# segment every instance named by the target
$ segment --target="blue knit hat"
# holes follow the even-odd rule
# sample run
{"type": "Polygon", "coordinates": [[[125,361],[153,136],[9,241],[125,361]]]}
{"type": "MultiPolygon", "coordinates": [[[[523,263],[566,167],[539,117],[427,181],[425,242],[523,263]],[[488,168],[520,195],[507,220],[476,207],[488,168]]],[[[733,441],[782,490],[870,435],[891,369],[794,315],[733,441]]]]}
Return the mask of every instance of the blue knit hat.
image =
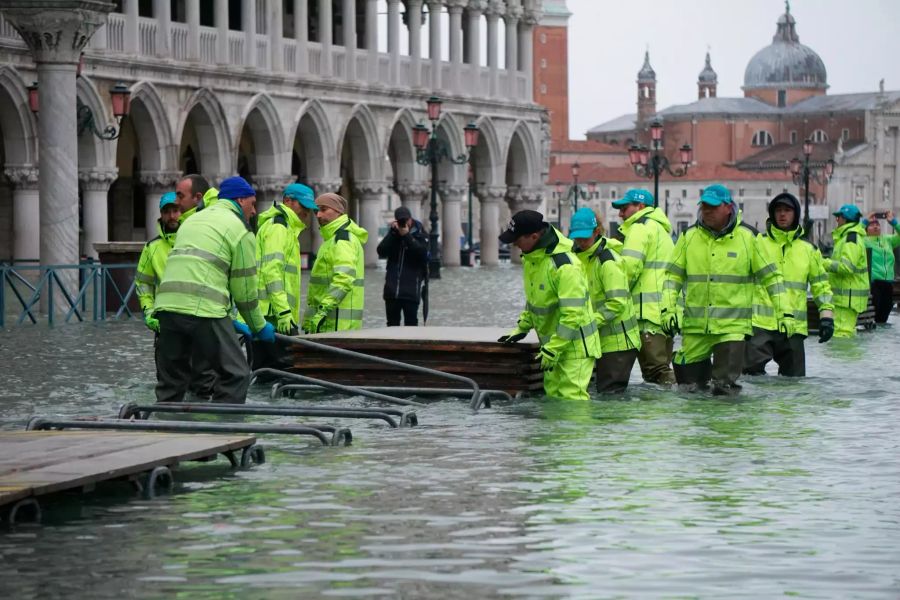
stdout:
{"type": "Polygon", "coordinates": [[[642,203],[648,206],[652,206],[654,203],[654,198],[652,193],[643,189],[629,189],[623,197],[612,202],[612,206],[615,208],[622,208],[632,203],[642,203]]]}
{"type": "Polygon", "coordinates": [[[700,202],[711,206],[718,206],[722,204],[730,204],[733,202],[731,194],[726,186],[719,184],[714,184],[705,188],[702,193],[700,198],[700,202]]]}
{"type": "Polygon", "coordinates": [[[582,207],[577,210],[572,216],[570,221],[569,234],[569,239],[586,239],[591,237],[598,225],[596,216],[590,208],[582,207]]]}
{"type": "Polygon", "coordinates": [[[315,196],[313,190],[309,187],[303,184],[297,183],[292,183],[286,187],[283,193],[283,198],[294,200],[298,202],[304,207],[317,212],[318,208],[315,202],[315,196]]]}
{"type": "Polygon", "coordinates": [[[844,217],[848,221],[859,221],[861,214],[860,210],[856,205],[850,204],[845,204],[840,207],[840,209],[832,214],[835,216],[840,216],[844,217]]]}
{"type": "Polygon", "coordinates": [[[161,197],[159,202],[159,206],[160,212],[166,206],[174,204],[177,204],[177,197],[175,192],[165,192],[161,197]]]}
{"type": "Polygon", "coordinates": [[[239,176],[226,178],[220,185],[218,196],[221,199],[235,200],[241,198],[256,196],[256,193],[252,186],[243,178],[239,176]]]}

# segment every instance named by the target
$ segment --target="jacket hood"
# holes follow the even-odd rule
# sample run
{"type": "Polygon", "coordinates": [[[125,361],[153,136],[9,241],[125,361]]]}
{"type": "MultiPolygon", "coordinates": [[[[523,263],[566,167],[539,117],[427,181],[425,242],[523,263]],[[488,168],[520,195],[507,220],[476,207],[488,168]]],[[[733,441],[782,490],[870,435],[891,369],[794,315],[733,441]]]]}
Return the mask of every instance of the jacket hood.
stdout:
{"type": "Polygon", "coordinates": [[[156,223],[156,229],[158,234],[160,238],[164,240],[170,245],[174,246],[175,241],[177,233],[177,230],[173,232],[166,232],[163,228],[162,223],[159,218],[156,223]]]}
{"type": "Polygon", "coordinates": [[[866,236],[865,228],[858,222],[848,222],[833,230],[832,235],[835,242],[844,237],[852,230],[854,230],[862,237],[866,236]]]}
{"type": "Polygon", "coordinates": [[[345,214],[337,218],[326,225],[319,227],[324,240],[330,240],[335,234],[335,233],[345,225],[349,233],[355,236],[359,240],[361,244],[365,244],[368,240],[368,232],[359,226],[345,214]]]}
{"type": "Polygon", "coordinates": [[[800,228],[800,212],[801,212],[799,200],[791,194],[786,192],[777,195],[769,202],[768,209],[769,218],[767,221],[767,229],[776,227],[774,211],[778,203],[788,203],[794,211],[794,219],[790,227],[787,231],[792,231],[800,228]]]}
{"type": "Polygon", "coordinates": [[[573,252],[574,243],[552,225],[548,225],[538,242],[532,251],[522,254],[523,260],[535,262],[540,260],[547,255],[552,255],[567,252],[573,252]]]}
{"type": "Polygon", "coordinates": [[[733,232],[736,227],[741,224],[742,212],[735,206],[732,212],[729,222],[723,230],[718,232],[712,230],[703,223],[701,211],[698,207],[697,218],[697,227],[709,233],[713,238],[723,237],[733,232]]]}
{"type": "Polygon", "coordinates": [[[306,227],[293,210],[287,208],[280,204],[271,207],[258,215],[258,228],[260,228],[266,223],[276,218],[276,216],[283,215],[285,219],[287,227],[292,230],[296,230],[299,234],[306,227]]]}
{"type": "Polygon", "coordinates": [[[640,210],[624,221],[620,228],[625,231],[634,223],[645,217],[658,223],[664,228],[667,233],[671,233],[672,229],[671,223],[663,211],[653,205],[640,210]]]}

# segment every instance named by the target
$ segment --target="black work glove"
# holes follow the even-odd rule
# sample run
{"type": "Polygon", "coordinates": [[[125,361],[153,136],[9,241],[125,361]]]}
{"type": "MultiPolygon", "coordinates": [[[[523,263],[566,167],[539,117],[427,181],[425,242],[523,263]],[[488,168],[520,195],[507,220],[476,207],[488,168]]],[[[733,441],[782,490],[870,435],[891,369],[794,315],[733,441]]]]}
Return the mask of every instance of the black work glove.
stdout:
{"type": "Polygon", "coordinates": [[[501,336],[497,341],[506,344],[510,344],[518,342],[523,339],[527,336],[528,332],[517,332],[501,336]]]}
{"type": "Polygon", "coordinates": [[[834,331],[834,319],[829,317],[825,317],[820,319],[819,328],[819,343],[824,343],[828,341],[833,337],[834,331]]]}

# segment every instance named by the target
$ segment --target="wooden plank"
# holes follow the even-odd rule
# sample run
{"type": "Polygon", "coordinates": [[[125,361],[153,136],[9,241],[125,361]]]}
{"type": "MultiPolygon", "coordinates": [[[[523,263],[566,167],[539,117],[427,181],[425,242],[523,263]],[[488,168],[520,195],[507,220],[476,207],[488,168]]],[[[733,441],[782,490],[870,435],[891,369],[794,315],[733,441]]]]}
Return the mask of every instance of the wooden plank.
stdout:
{"type": "Polygon", "coordinates": [[[0,455],[4,456],[5,471],[0,472],[0,506],[29,496],[56,492],[149,471],[156,466],[167,466],[249,446],[256,442],[255,436],[242,435],[180,434],[144,432],[90,431],[35,431],[31,432],[0,432],[0,455]],[[19,457],[19,465],[11,466],[9,457],[17,458],[16,449],[28,449],[27,462],[19,457]],[[43,445],[47,450],[42,455],[36,450],[43,445]]]}

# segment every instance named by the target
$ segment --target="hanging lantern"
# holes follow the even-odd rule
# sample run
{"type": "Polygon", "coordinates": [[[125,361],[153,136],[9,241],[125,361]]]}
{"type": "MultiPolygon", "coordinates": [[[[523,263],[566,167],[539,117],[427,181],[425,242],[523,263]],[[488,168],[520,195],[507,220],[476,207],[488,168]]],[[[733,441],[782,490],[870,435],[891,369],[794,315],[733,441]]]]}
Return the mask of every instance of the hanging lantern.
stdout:
{"type": "Polygon", "coordinates": [[[657,118],[650,123],[651,138],[654,142],[658,142],[662,140],[663,134],[663,126],[661,121],[657,118]]]}
{"type": "Polygon", "coordinates": [[[413,143],[416,148],[423,150],[427,146],[430,134],[429,129],[419,122],[413,128],[413,143]]]}
{"type": "Polygon", "coordinates": [[[474,148],[478,143],[480,132],[479,127],[473,122],[471,122],[464,127],[464,134],[465,144],[467,148],[474,148]]]}
{"type": "Polygon", "coordinates": [[[432,96],[426,101],[427,105],[427,112],[429,120],[434,121],[439,120],[441,112],[441,107],[442,103],[441,99],[435,96],[432,96]]]}
{"type": "Polygon", "coordinates": [[[693,158],[691,145],[685,143],[680,149],[680,158],[683,166],[686,168],[692,163],[693,158]]]}
{"type": "Polygon", "coordinates": [[[39,106],[38,83],[33,81],[33,85],[27,86],[28,98],[28,102],[29,108],[33,114],[37,115],[39,111],[39,106]]]}
{"type": "Polygon", "coordinates": [[[113,87],[110,91],[113,114],[120,123],[122,118],[128,115],[130,108],[130,90],[124,84],[120,82],[113,87]]]}

